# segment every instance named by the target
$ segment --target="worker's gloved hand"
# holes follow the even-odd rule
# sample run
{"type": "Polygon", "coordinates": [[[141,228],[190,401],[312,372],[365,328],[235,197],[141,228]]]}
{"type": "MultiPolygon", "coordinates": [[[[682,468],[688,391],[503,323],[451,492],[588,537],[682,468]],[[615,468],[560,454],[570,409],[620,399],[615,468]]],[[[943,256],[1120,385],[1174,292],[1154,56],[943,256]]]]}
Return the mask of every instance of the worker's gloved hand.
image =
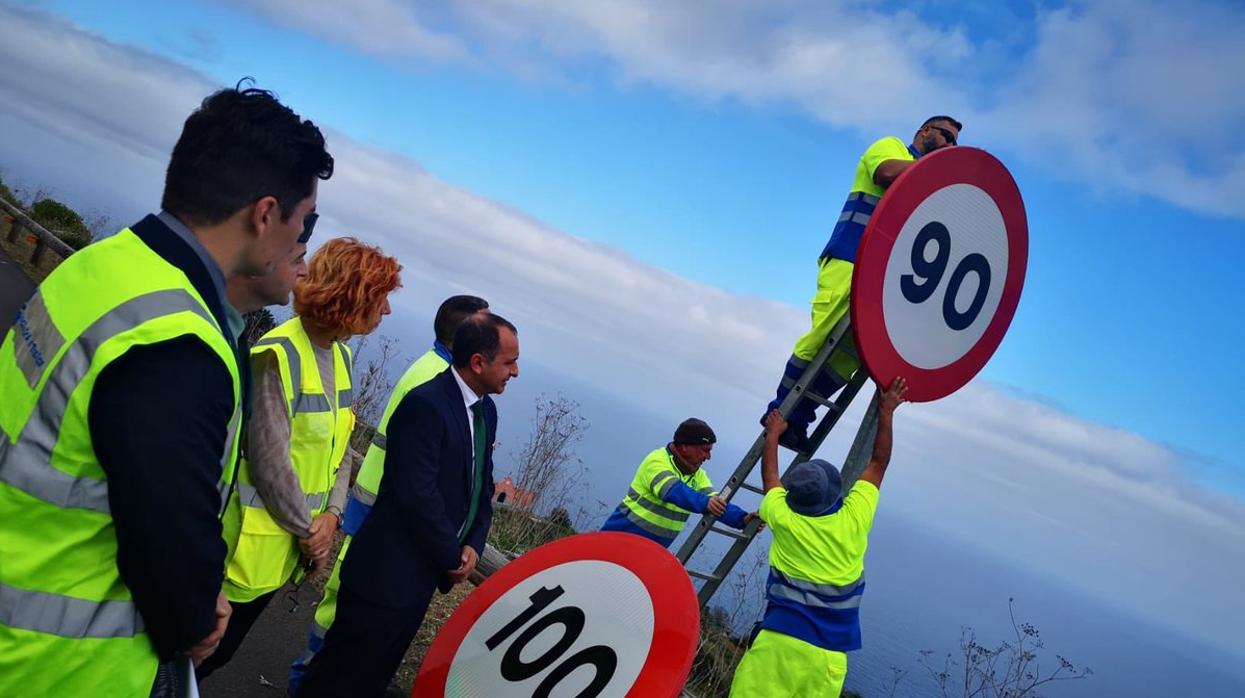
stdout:
{"type": "Polygon", "coordinates": [[[708,505],[708,512],[714,516],[721,516],[726,510],[727,504],[725,500],[718,496],[713,496],[709,498],[708,505]]]}

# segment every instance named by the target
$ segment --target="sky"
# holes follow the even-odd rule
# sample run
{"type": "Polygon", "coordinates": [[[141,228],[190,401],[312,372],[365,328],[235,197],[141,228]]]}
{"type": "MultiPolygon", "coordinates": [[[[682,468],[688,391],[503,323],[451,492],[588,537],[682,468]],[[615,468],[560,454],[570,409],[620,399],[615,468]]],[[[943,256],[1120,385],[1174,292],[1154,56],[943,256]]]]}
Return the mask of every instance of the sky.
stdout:
{"type": "MultiPolygon", "coordinates": [[[[1008,166],[1023,193],[1029,225],[1030,255],[1024,294],[1003,345],[976,379],[948,399],[900,408],[894,464],[884,499],[907,520],[1062,582],[1123,610],[1245,659],[1245,606],[1235,596],[1245,564],[1245,464],[1241,444],[1245,376],[1239,263],[1245,256],[1245,112],[1245,9],[1238,3],[980,3],[793,0],[696,2],[527,1],[306,3],[283,0],[80,2],[0,2],[0,176],[27,188],[46,187],[74,207],[106,213],[120,228],[157,206],[166,158],[186,116],[209,92],[248,76],[325,129],[338,169],[320,189],[318,236],[354,234],[400,257],[405,283],[382,330],[419,354],[434,305],[448,293],[477,292],[520,327],[523,357],[537,378],[572,377],[588,402],[608,400],[649,421],[595,426],[632,451],[599,479],[623,487],[632,463],[661,442],[650,427],[702,415],[724,436],[709,471],[720,482],[756,432],[756,421],[796,337],[804,330],[820,252],[865,146],[885,134],[908,140],[927,115],[949,113],[965,123],[960,142],[989,150],[1008,166]]],[[[823,455],[840,461],[852,434],[840,429],[823,455]]]]}

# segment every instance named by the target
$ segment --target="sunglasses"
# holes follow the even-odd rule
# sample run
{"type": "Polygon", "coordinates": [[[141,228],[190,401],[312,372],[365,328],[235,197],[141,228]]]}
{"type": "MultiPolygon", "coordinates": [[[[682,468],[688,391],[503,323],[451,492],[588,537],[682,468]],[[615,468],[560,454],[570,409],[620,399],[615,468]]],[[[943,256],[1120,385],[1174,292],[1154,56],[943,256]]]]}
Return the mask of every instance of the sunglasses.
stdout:
{"type": "Polygon", "coordinates": [[[947,129],[938,126],[930,125],[931,128],[939,132],[947,143],[953,146],[957,144],[956,135],[955,133],[947,129]]]}
{"type": "Polygon", "coordinates": [[[310,212],[304,219],[303,226],[303,230],[297,241],[300,243],[306,244],[311,236],[319,216],[317,212],[310,212]]]}

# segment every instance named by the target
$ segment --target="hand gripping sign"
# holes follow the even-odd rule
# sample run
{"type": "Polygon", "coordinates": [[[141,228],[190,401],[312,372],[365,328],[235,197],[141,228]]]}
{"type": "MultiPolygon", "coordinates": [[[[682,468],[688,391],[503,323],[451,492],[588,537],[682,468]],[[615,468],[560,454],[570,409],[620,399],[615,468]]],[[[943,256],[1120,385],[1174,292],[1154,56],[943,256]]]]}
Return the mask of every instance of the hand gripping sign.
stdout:
{"type": "Polygon", "coordinates": [[[872,376],[883,386],[899,375],[908,379],[910,401],[932,401],[950,394],[966,384],[989,360],[1007,331],[1021,295],[1027,264],[1028,243],[1026,215],[1018,188],[1003,164],[984,150],[961,146],[941,149],[922,157],[893,183],[871,217],[859,247],[853,278],[851,316],[860,355],[872,376]]]}
{"type": "Polygon", "coordinates": [[[686,683],[699,641],[699,608],[694,587],[679,561],[662,547],[637,535],[614,532],[599,532],[572,536],[534,549],[499,569],[464,601],[440,630],[425,658],[415,684],[412,698],[471,697],[617,697],[674,698],[686,683]]]}

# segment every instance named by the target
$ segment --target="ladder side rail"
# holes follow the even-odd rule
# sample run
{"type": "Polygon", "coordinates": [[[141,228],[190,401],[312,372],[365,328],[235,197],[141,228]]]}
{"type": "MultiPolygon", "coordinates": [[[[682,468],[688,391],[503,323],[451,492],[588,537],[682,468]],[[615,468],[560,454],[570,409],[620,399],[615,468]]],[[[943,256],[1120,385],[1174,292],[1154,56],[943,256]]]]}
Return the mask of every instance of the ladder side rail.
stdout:
{"type": "MultiPolygon", "coordinates": [[[[827,362],[850,328],[850,315],[845,315],[836,325],[815,357],[805,369],[780,406],[779,411],[785,418],[791,412],[810,384],[814,382],[827,362]]],[[[738,491],[741,485],[755,468],[763,453],[765,442],[763,430],[718,493],[728,503],[738,491]]],[[[702,515],[675,556],[682,564],[686,565],[718,518],[707,513],[702,515]]],[[[832,417],[837,421],[837,414],[832,417]]]]}
{"type": "MultiPolygon", "coordinates": [[[[759,519],[751,522],[744,530],[743,535],[733,542],[730,548],[715,568],[711,578],[705,580],[698,592],[698,599],[702,609],[706,607],[709,601],[759,532],[761,523],[759,519]]],[[[836,401],[837,411],[824,417],[814,433],[814,453],[834,425],[869,377],[867,370],[862,367],[856,371],[848,385],[844,387],[836,401]]],[[[811,454],[797,454],[787,469],[810,458],[811,454]]],[[[873,424],[876,429],[876,405],[877,397],[875,393],[873,408],[873,424]]],[[[866,413],[866,421],[862,423],[862,430],[867,425],[870,414],[866,413]]],[[[857,477],[865,465],[861,465],[853,477],[857,477]]],[[[868,452],[872,447],[872,438],[870,434],[868,452]]],[[[853,449],[866,450],[854,443],[853,449]]],[[[763,445],[763,436],[760,441],[763,445]]],[[[844,490],[848,489],[846,484],[844,490]]]]}
{"type": "Polygon", "coordinates": [[[709,601],[747,549],[760,530],[762,523],[758,517],[751,522],[745,527],[742,537],[734,541],[726,553],[713,570],[712,579],[706,580],[698,592],[698,598],[701,610],[705,609],[709,601]]]}
{"type": "Polygon", "coordinates": [[[831,355],[835,352],[850,329],[850,314],[846,314],[834,327],[822,347],[806,368],[779,407],[780,414],[786,418],[810,386],[814,382],[828,362],[831,355]]]}
{"type": "Polygon", "coordinates": [[[871,457],[877,430],[880,398],[880,388],[875,388],[874,393],[854,440],[844,461],[841,470],[844,494],[849,492],[868,464],[871,457]]]}

